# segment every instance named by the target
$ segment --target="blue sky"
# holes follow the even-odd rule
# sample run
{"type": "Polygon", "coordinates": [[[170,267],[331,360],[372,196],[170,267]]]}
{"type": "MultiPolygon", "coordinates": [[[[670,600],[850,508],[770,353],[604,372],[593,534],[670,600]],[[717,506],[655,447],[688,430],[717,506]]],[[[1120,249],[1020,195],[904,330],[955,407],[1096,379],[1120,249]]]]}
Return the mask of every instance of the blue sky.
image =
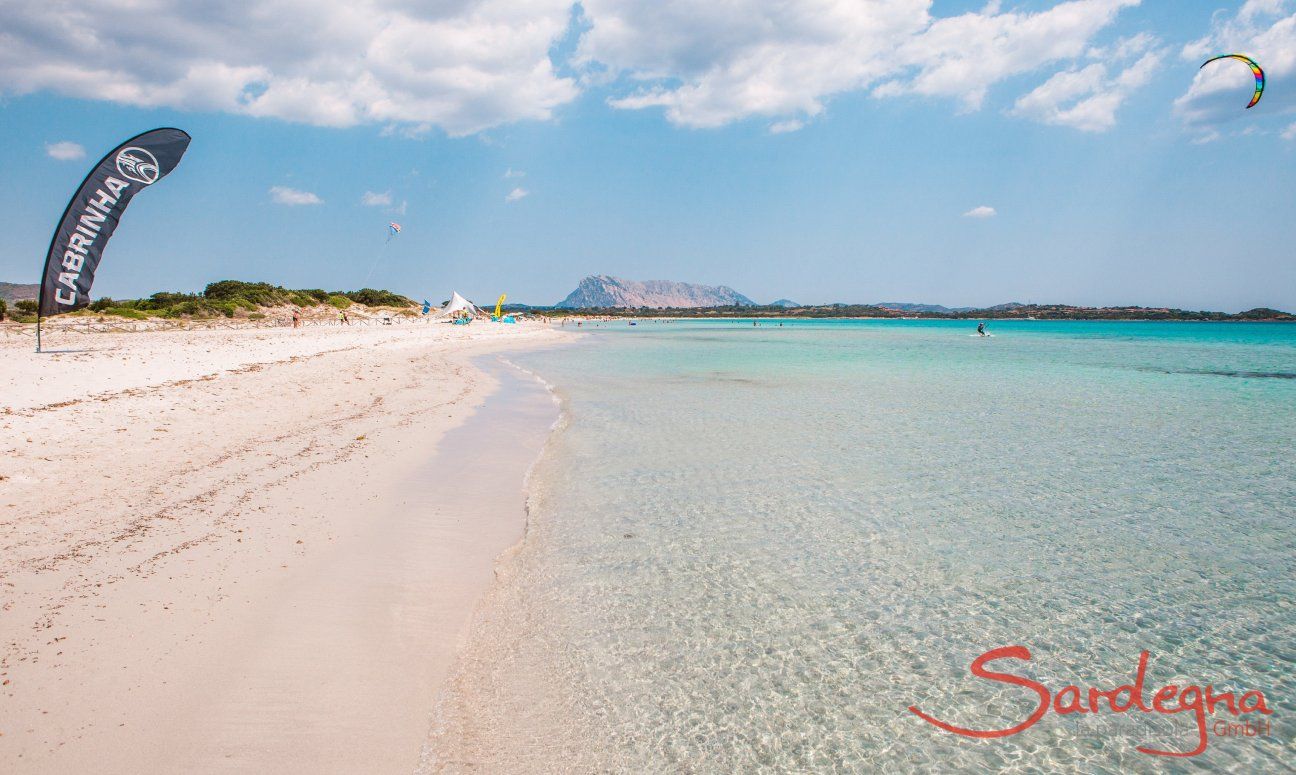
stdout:
{"type": "Polygon", "coordinates": [[[108,25],[97,47],[60,61],[55,27],[42,27],[19,6],[0,11],[0,42],[24,54],[0,55],[0,213],[0,280],[35,283],[56,218],[90,164],[124,138],[156,126],[179,126],[195,137],[184,163],[165,182],[136,200],[105,254],[94,295],[133,296],[232,278],[332,289],[359,287],[376,262],[370,285],[437,301],[456,289],[472,297],[556,303],[587,273],[726,284],[761,302],[785,296],[804,303],[902,301],[978,306],[1010,301],[1161,305],[1232,310],[1261,306],[1296,309],[1296,91],[1286,84],[1296,76],[1296,3],[1102,0],[1000,4],[877,0],[848,35],[856,6],[815,1],[790,20],[758,0],[735,3],[742,17],[724,18],[716,5],[679,1],[657,6],[610,0],[532,9],[543,24],[486,0],[430,21],[395,15],[371,34],[346,28],[364,66],[313,50],[309,31],[293,44],[249,42],[223,63],[191,52],[192,40],[230,35],[238,15],[159,23],[156,42],[142,43],[108,25]],[[1200,53],[1222,46],[1259,48],[1273,64],[1265,99],[1249,112],[1246,67],[1199,74],[1200,53]],[[409,43],[445,33],[430,64],[409,43]],[[387,40],[401,23],[415,26],[406,42],[387,40]],[[398,239],[384,243],[391,219],[405,227],[398,239]],[[374,64],[396,50],[395,66],[374,64]]]}

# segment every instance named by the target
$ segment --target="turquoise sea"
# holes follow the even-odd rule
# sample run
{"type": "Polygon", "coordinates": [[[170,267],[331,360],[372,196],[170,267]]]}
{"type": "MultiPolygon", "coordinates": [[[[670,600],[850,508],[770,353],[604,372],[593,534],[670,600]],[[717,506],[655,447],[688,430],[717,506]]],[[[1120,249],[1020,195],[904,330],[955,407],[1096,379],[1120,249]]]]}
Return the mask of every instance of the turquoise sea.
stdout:
{"type": "Polygon", "coordinates": [[[1296,324],[991,321],[986,339],[965,321],[765,321],[603,323],[576,345],[511,358],[553,386],[565,415],[530,479],[530,529],[521,549],[506,560],[438,717],[432,770],[491,772],[1290,772],[1296,752],[1296,324]],[[992,666],[1057,691],[1070,684],[1107,690],[1132,682],[1140,652],[1149,651],[1146,698],[1167,683],[1262,691],[1272,715],[1229,716],[1222,706],[1207,722],[1269,721],[1267,737],[1209,736],[1207,750],[1192,759],[1149,756],[1137,747],[1187,752],[1198,744],[1194,713],[1049,713],[1021,734],[978,741],[940,730],[909,712],[910,705],[959,727],[1001,730],[1027,719],[1040,700],[1030,688],[971,677],[969,663],[990,648],[1028,647],[1032,661],[1002,660],[992,666]]]}

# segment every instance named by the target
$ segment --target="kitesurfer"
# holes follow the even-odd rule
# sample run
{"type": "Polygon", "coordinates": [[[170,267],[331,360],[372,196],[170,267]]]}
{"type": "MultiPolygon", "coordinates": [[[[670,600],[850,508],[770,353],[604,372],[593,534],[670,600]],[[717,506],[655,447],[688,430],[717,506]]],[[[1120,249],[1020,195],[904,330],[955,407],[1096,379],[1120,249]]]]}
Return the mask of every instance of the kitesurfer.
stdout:
{"type": "Polygon", "coordinates": [[[981,337],[987,336],[985,329],[985,322],[980,322],[977,327],[977,332],[981,337]]]}

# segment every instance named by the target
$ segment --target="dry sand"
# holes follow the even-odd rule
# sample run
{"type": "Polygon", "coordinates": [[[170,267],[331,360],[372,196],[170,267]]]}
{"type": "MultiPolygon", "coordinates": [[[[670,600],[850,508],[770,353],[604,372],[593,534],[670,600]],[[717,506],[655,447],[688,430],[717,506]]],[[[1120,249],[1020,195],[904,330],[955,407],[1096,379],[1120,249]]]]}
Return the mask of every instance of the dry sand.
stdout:
{"type": "Polygon", "coordinates": [[[541,324],[426,325],[79,334],[56,330],[44,343],[50,354],[35,355],[30,338],[0,337],[0,772],[408,772],[416,765],[437,690],[452,663],[476,601],[490,583],[494,558],[520,538],[523,528],[522,476],[539,451],[556,411],[542,387],[481,356],[490,352],[550,344],[569,336],[541,324]]]}

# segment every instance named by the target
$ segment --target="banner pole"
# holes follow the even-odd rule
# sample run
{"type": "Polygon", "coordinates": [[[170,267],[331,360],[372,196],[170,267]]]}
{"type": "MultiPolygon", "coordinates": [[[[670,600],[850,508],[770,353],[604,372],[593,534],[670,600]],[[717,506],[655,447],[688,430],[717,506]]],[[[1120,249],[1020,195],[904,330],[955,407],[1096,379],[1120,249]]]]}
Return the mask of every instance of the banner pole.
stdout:
{"type": "Polygon", "coordinates": [[[41,319],[40,312],[38,307],[36,326],[36,352],[41,354],[41,319]]]}

